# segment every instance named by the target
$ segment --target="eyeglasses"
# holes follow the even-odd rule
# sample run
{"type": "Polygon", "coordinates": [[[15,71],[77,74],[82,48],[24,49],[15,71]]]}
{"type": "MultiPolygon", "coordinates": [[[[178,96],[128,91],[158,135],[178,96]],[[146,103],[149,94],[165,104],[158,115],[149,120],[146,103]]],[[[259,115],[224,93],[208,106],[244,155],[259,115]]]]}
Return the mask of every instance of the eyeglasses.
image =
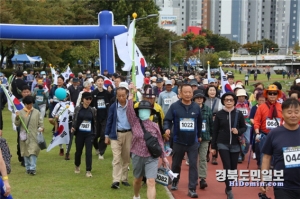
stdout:
{"type": "Polygon", "coordinates": [[[92,100],[92,98],[90,97],[86,98],[83,99],[87,100],[92,100]]]}
{"type": "Polygon", "coordinates": [[[277,93],[279,92],[268,92],[268,95],[274,95],[274,96],[279,94],[277,93]]]}
{"type": "Polygon", "coordinates": [[[233,102],[235,100],[233,99],[224,99],[225,102],[233,102]]]}

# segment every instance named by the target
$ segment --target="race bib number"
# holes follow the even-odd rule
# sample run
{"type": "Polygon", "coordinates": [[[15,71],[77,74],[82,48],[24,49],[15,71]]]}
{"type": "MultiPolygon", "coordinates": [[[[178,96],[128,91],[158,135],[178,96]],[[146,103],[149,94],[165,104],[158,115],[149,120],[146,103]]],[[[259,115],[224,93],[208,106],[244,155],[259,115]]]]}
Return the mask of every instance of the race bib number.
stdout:
{"type": "Polygon", "coordinates": [[[38,96],[37,94],[36,99],[36,101],[41,102],[43,102],[44,98],[43,96],[38,96]]]}
{"type": "Polygon", "coordinates": [[[97,105],[98,109],[102,109],[106,108],[104,99],[98,99],[97,101],[97,105]]]}
{"type": "Polygon", "coordinates": [[[168,98],[164,99],[164,104],[167,105],[171,104],[171,98],[168,98]]]}
{"type": "Polygon", "coordinates": [[[242,112],[243,116],[248,116],[248,110],[244,108],[239,108],[241,109],[237,109],[242,112]]]}
{"type": "Polygon", "coordinates": [[[80,125],[79,130],[85,132],[91,132],[91,121],[84,120],[80,125]]]}
{"type": "Polygon", "coordinates": [[[180,130],[183,131],[194,131],[194,118],[180,118],[180,130]]]}
{"type": "Polygon", "coordinates": [[[277,123],[275,119],[273,119],[267,118],[266,121],[266,128],[269,129],[273,129],[279,126],[278,125],[280,123],[280,119],[278,118],[276,118],[278,122],[278,124],[277,123]]]}
{"type": "Polygon", "coordinates": [[[300,168],[300,146],[295,146],[297,147],[283,147],[283,152],[285,168],[293,168],[297,167],[300,168]]]}
{"type": "Polygon", "coordinates": [[[166,186],[168,185],[169,179],[168,175],[160,173],[157,173],[157,175],[156,182],[166,186]]]}
{"type": "Polygon", "coordinates": [[[202,132],[205,132],[206,130],[206,120],[203,120],[202,125],[202,132]]]}

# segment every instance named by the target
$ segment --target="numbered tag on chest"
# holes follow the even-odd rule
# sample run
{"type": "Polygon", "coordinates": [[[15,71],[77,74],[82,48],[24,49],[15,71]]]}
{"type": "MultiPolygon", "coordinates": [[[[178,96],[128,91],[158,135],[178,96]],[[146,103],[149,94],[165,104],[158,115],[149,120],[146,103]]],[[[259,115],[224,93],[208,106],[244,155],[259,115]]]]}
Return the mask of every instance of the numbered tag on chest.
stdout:
{"type": "Polygon", "coordinates": [[[180,130],[183,131],[194,131],[195,121],[194,123],[194,118],[180,118],[180,130]]]}
{"type": "Polygon", "coordinates": [[[203,120],[202,125],[202,132],[205,132],[206,130],[206,120],[203,120]]]}
{"type": "Polygon", "coordinates": [[[91,132],[91,121],[85,120],[80,124],[79,129],[80,131],[87,132],[91,132]]]}
{"type": "Polygon", "coordinates": [[[279,126],[277,125],[280,123],[280,119],[278,118],[277,117],[275,121],[274,117],[273,119],[267,118],[266,121],[266,128],[269,129],[273,129],[279,126]]]}
{"type": "Polygon", "coordinates": [[[98,109],[102,109],[106,108],[104,99],[98,99],[97,102],[97,107],[98,109]]]}
{"type": "Polygon", "coordinates": [[[39,102],[43,102],[44,98],[45,97],[37,95],[36,97],[36,101],[39,102]]]}
{"type": "Polygon", "coordinates": [[[165,98],[164,100],[164,104],[167,105],[171,104],[171,98],[165,98]]]}
{"type": "Polygon", "coordinates": [[[239,108],[241,109],[237,109],[242,112],[243,116],[248,116],[248,110],[245,108],[239,108]]]}
{"type": "Polygon", "coordinates": [[[298,147],[283,147],[283,152],[285,168],[300,168],[300,146],[296,146],[298,147]]]}

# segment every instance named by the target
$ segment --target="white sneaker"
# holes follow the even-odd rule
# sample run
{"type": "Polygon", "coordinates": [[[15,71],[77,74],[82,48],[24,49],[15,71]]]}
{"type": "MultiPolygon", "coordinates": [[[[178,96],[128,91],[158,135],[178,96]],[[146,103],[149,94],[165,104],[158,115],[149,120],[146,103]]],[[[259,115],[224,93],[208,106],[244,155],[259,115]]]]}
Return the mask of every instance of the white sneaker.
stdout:
{"type": "Polygon", "coordinates": [[[189,163],[190,162],[186,161],[186,165],[189,165],[189,163]]]}
{"type": "Polygon", "coordinates": [[[86,173],[86,177],[92,177],[92,175],[90,171],[87,171],[86,173]]]}
{"type": "Polygon", "coordinates": [[[80,172],[80,167],[75,166],[75,171],[73,171],[77,174],[81,173],[80,172]]]}
{"type": "Polygon", "coordinates": [[[99,149],[96,149],[95,151],[96,155],[99,155],[100,153],[99,149]]]}
{"type": "Polygon", "coordinates": [[[133,199],[140,199],[140,196],[136,197],[134,195],[133,199]]]}
{"type": "Polygon", "coordinates": [[[104,156],[99,154],[98,158],[99,160],[103,160],[104,158],[104,156]]]}
{"type": "Polygon", "coordinates": [[[256,159],[256,155],[257,154],[253,153],[253,159],[256,159]]]}

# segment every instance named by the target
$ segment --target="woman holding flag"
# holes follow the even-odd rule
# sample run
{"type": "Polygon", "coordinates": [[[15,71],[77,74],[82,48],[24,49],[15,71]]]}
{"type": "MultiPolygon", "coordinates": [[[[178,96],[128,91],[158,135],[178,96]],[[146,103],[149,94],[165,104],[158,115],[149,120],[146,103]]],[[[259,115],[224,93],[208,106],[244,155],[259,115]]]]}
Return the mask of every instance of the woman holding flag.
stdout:
{"type": "Polygon", "coordinates": [[[37,156],[39,155],[40,149],[37,142],[37,132],[41,132],[44,131],[43,123],[43,119],[41,119],[39,110],[33,108],[33,104],[36,102],[32,96],[26,96],[23,100],[23,102],[25,106],[22,110],[16,112],[15,125],[19,127],[20,127],[20,142],[21,156],[24,157],[25,163],[26,171],[28,174],[35,175],[36,173],[36,168],[37,156]]]}

